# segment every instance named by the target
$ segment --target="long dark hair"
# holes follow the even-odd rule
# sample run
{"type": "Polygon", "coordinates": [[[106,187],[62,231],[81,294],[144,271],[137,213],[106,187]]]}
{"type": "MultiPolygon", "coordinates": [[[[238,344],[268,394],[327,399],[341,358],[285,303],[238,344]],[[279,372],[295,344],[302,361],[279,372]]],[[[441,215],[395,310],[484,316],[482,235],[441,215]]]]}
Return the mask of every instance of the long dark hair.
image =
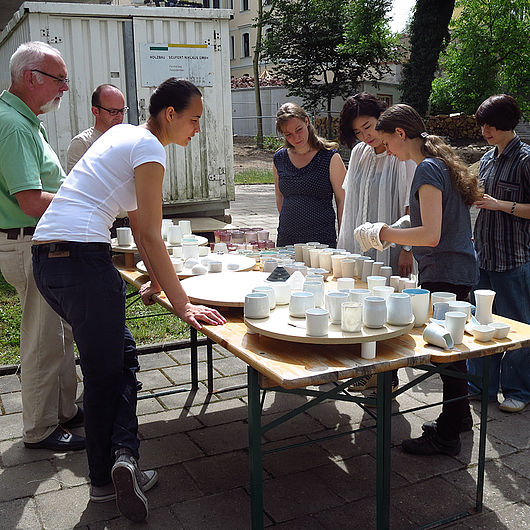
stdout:
{"type": "Polygon", "coordinates": [[[151,117],[157,116],[160,112],[166,108],[171,107],[178,113],[185,109],[189,106],[192,97],[202,95],[198,88],[194,84],[189,81],[172,77],[161,83],[154,91],[150,98],[149,109],[149,113],[151,117]]]}
{"type": "Polygon", "coordinates": [[[467,166],[458,156],[453,149],[438,136],[429,134],[425,130],[424,122],[416,110],[406,104],[397,104],[386,110],[379,118],[376,129],[391,134],[398,128],[403,129],[409,139],[422,138],[421,151],[424,156],[437,158],[443,161],[448,168],[453,184],[463,199],[466,205],[471,205],[483,195],[476,177],[470,173],[467,166]]]}
{"type": "Polygon", "coordinates": [[[349,97],[346,101],[343,107],[340,115],[339,132],[339,141],[351,149],[356,142],[356,136],[353,132],[352,124],[353,120],[360,116],[370,116],[378,119],[381,114],[387,107],[386,103],[373,95],[366,92],[362,92],[349,97]]]}

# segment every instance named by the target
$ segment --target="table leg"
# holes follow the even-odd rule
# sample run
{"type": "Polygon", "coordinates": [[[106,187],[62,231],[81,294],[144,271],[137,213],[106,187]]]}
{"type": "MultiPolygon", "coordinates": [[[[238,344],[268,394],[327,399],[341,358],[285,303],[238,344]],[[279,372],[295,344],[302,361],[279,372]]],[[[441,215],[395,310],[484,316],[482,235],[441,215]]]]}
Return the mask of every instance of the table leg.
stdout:
{"type": "Polygon", "coordinates": [[[190,326],[190,340],[191,362],[191,386],[193,390],[198,389],[198,341],[197,332],[196,328],[190,326]]]}
{"type": "Polygon", "coordinates": [[[209,394],[213,393],[213,343],[211,339],[208,338],[206,348],[207,346],[207,389],[209,394]]]}
{"type": "Polygon", "coordinates": [[[391,370],[383,373],[379,373],[377,377],[377,396],[376,400],[377,418],[376,483],[377,514],[376,519],[376,526],[378,530],[384,530],[390,528],[390,483],[391,461],[391,422],[392,388],[391,386],[392,376],[391,370]]]}
{"type": "Polygon", "coordinates": [[[250,472],[251,506],[251,524],[252,530],[260,530],[264,528],[263,515],[263,481],[262,458],[261,435],[261,419],[260,390],[258,380],[258,373],[253,367],[247,366],[248,388],[248,422],[249,444],[250,472]]]}
{"type": "Polygon", "coordinates": [[[490,372],[490,365],[491,357],[486,355],[483,359],[482,388],[481,403],[480,431],[478,461],[477,480],[476,503],[475,507],[477,512],[481,512],[483,503],[484,474],[485,468],[486,433],[487,427],[488,396],[490,372]]]}

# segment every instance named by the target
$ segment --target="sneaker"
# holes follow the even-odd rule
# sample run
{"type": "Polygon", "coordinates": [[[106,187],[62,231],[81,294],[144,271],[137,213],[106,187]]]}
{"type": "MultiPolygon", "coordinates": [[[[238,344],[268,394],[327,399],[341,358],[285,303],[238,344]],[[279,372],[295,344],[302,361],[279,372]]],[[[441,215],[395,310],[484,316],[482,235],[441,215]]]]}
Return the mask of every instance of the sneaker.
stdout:
{"type": "Polygon", "coordinates": [[[78,427],[82,427],[84,424],[84,413],[82,408],[78,406],[76,414],[73,417],[66,421],[60,424],[62,428],[69,429],[78,427]]]}
{"type": "Polygon", "coordinates": [[[451,456],[455,456],[459,454],[461,449],[461,443],[459,438],[455,440],[443,440],[438,434],[436,429],[430,431],[430,429],[423,432],[422,436],[418,438],[405,440],[402,443],[402,449],[408,453],[418,455],[433,455],[442,454],[451,456]]]}
{"type": "MultiPolygon", "coordinates": [[[[461,419],[459,429],[459,433],[467,432],[472,430],[473,424],[473,420],[471,414],[461,419]]],[[[421,426],[424,431],[432,430],[436,430],[437,426],[437,420],[427,421],[421,426]]]]}
{"type": "Polygon", "coordinates": [[[503,402],[499,405],[499,409],[506,412],[517,412],[521,411],[526,407],[528,403],[512,398],[505,398],[503,402]]]}
{"type": "MultiPolygon", "coordinates": [[[[114,483],[111,482],[104,486],[97,486],[91,485],[90,490],[90,501],[97,503],[102,503],[115,500],[116,498],[116,493],[114,483]]],[[[141,483],[140,485],[144,493],[150,490],[158,481],[158,473],[154,470],[149,470],[144,472],[140,472],[141,476],[141,483]]]]}
{"type": "Polygon", "coordinates": [[[136,522],[140,522],[146,519],[148,515],[148,502],[141,485],[145,483],[145,488],[149,489],[155,485],[158,479],[158,474],[154,471],[144,473],[140,471],[136,460],[129,449],[122,448],[116,451],[116,460],[111,472],[112,480],[114,485],[117,505],[120,512],[124,517],[136,522]]]}
{"type": "Polygon", "coordinates": [[[374,374],[370,376],[365,376],[355,382],[349,386],[348,391],[361,392],[370,388],[377,386],[377,376],[374,374]]]}

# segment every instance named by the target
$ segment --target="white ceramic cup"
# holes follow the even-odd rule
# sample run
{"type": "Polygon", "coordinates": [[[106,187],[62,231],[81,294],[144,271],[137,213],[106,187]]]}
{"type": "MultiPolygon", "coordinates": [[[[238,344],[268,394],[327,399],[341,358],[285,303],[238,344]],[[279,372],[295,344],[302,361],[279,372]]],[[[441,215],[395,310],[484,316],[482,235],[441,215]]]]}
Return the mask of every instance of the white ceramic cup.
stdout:
{"type": "Polygon", "coordinates": [[[342,277],[342,268],[341,264],[342,260],[346,258],[346,255],[342,254],[333,254],[332,257],[332,270],[334,278],[338,278],[342,277]]]}
{"type": "Polygon", "coordinates": [[[213,252],[215,253],[224,254],[228,253],[228,251],[227,244],[224,242],[218,242],[214,244],[214,247],[213,252]]]}
{"type": "Polygon", "coordinates": [[[487,325],[495,329],[494,338],[498,339],[502,339],[507,337],[509,333],[511,328],[509,324],[501,322],[493,322],[487,325]]]}
{"type": "Polygon", "coordinates": [[[175,257],[182,258],[183,256],[182,246],[177,246],[170,249],[173,256],[175,257]]]}
{"type": "Polygon", "coordinates": [[[417,287],[417,280],[415,279],[409,279],[404,282],[404,287],[402,290],[402,291],[406,289],[412,289],[417,287]]]}
{"type": "Polygon", "coordinates": [[[206,245],[199,245],[199,257],[204,257],[209,255],[210,253],[210,247],[206,245]]]}
{"type": "Polygon", "coordinates": [[[445,319],[445,315],[449,310],[449,303],[447,302],[435,302],[433,306],[433,318],[439,320],[443,320],[445,319]]]}
{"type": "Polygon", "coordinates": [[[456,294],[448,292],[435,292],[431,293],[431,307],[432,305],[433,307],[436,302],[446,302],[455,301],[456,299],[456,294]]]}
{"type": "Polygon", "coordinates": [[[399,282],[400,276],[395,275],[391,275],[389,278],[389,285],[393,287],[397,293],[399,289],[399,282]]]}
{"type": "Polygon", "coordinates": [[[289,314],[293,317],[297,317],[301,318],[305,317],[305,313],[307,309],[315,308],[315,298],[313,293],[305,291],[294,291],[296,292],[291,292],[289,304],[289,314]]]}
{"type": "Polygon", "coordinates": [[[349,301],[349,293],[342,291],[330,291],[326,293],[325,298],[326,307],[329,311],[330,319],[333,324],[341,324],[341,319],[342,303],[349,301]]]}
{"type": "Polygon", "coordinates": [[[184,260],[186,260],[190,258],[199,259],[198,243],[196,242],[187,241],[183,241],[182,246],[182,256],[184,260]]]}
{"type": "Polygon", "coordinates": [[[346,258],[345,258],[341,261],[342,277],[348,278],[352,278],[354,277],[356,260],[352,258],[348,257],[346,258]]]}
{"type": "Polygon", "coordinates": [[[305,243],[297,243],[295,244],[294,245],[295,257],[295,261],[300,262],[304,261],[303,260],[303,248],[307,246],[305,243]]]}
{"type": "Polygon", "coordinates": [[[401,326],[409,324],[414,319],[413,315],[411,297],[405,293],[391,293],[387,300],[387,307],[388,311],[387,322],[392,325],[401,326]]]}
{"type": "Polygon", "coordinates": [[[180,273],[178,272],[182,272],[184,264],[184,261],[180,258],[172,257],[170,258],[174,268],[175,272],[180,273]]]}
{"type": "Polygon", "coordinates": [[[359,289],[355,288],[357,289],[350,289],[349,294],[349,301],[352,302],[357,302],[362,304],[367,296],[370,296],[371,294],[370,290],[366,289],[359,289]]]}
{"type": "Polygon", "coordinates": [[[223,268],[223,264],[221,261],[215,260],[208,260],[207,267],[208,265],[208,272],[213,273],[217,273],[222,272],[223,268]]]}
{"type": "Polygon", "coordinates": [[[269,303],[269,299],[266,293],[262,292],[257,293],[250,293],[245,295],[244,308],[244,315],[246,318],[257,319],[265,318],[269,316],[270,312],[269,303]]]}
{"type": "Polygon", "coordinates": [[[314,247],[316,248],[311,248],[309,252],[310,260],[310,266],[313,268],[318,268],[319,266],[319,256],[321,252],[321,249],[314,247]]]}
{"type": "Polygon", "coordinates": [[[440,347],[444,349],[451,349],[454,345],[453,340],[448,330],[444,327],[437,325],[439,324],[429,323],[424,329],[423,334],[423,338],[427,343],[435,345],[440,347]]]}
{"type": "Polygon", "coordinates": [[[313,308],[305,310],[306,322],[306,333],[308,336],[312,336],[316,337],[325,336],[328,334],[329,321],[329,311],[325,309],[321,308],[313,308]]]}
{"type": "Polygon", "coordinates": [[[371,342],[365,342],[361,344],[361,357],[364,359],[374,359],[376,356],[376,344],[378,344],[374,341],[369,341],[371,342]]]}
{"type": "Polygon", "coordinates": [[[333,250],[323,250],[319,255],[319,263],[318,267],[324,269],[328,272],[332,272],[332,260],[333,250]]]}
{"type": "Polygon", "coordinates": [[[469,302],[456,300],[454,301],[448,302],[448,305],[449,311],[460,311],[465,313],[466,315],[466,319],[469,321],[471,317],[471,305],[469,302]]]}
{"type": "Polygon", "coordinates": [[[324,283],[319,281],[309,281],[306,276],[306,280],[303,284],[303,291],[305,291],[313,293],[315,298],[315,307],[324,307],[324,295],[325,291],[324,287],[324,283]]]}
{"type": "Polygon", "coordinates": [[[385,286],[386,284],[386,278],[383,276],[372,275],[367,277],[367,287],[373,294],[373,288],[377,286],[385,286]]]}
{"type": "Polygon", "coordinates": [[[388,296],[394,292],[394,288],[389,286],[383,285],[379,285],[381,286],[376,286],[372,289],[371,293],[373,296],[377,296],[381,297],[385,299],[385,302],[388,298],[388,296]]]}
{"type": "Polygon", "coordinates": [[[404,288],[406,288],[405,283],[410,280],[409,279],[408,277],[400,277],[399,280],[398,287],[396,291],[398,292],[402,292],[404,288]]]}
{"type": "Polygon", "coordinates": [[[392,267],[388,266],[382,266],[379,271],[379,275],[382,276],[383,276],[387,279],[387,283],[385,284],[389,285],[389,280],[392,275],[392,267]]]}
{"type": "Polygon", "coordinates": [[[252,292],[263,292],[268,295],[269,303],[269,309],[274,309],[276,305],[276,296],[273,287],[269,286],[258,286],[253,288],[252,292]]]}
{"type": "Polygon", "coordinates": [[[272,272],[278,265],[278,263],[276,259],[266,259],[263,263],[263,272],[272,272]]]}
{"type": "Polygon", "coordinates": [[[493,318],[492,311],[493,303],[496,293],[495,291],[486,289],[480,289],[473,292],[474,297],[476,306],[475,317],[481,325],[486,325],[493,322],[493,318]]]}
{"type": "Polygon", "coordinates": [[[117,227],[116,230],[117,238],[117,242],[119,246],[130,246],[132,242],[132,231],[130,227],[117,227]]]}
{"type": "Polygon", "coordinates": [[[180,226],[171,224],[173,225],[168,226],[166,234],[167,234],[167,240],[169,244],[174,245],[178,245],[182,244],[182,231],[180,226]]]}
{"type": "Polygon", "coordinates": [[[466,313],[458,311],[448,311],[445,315],[445,326],[451,335],[454,344],[460,344],[463,342],[465,325],[466,323],[467,317],[466,313]]]}
{"type": "Polygon", "coordinates": [[[284,281],[279,282],[267,282],[267,285],[270,285],[274,289],[276,297],[276,305],[285,305],[289,304],[290,300],[291,290],[291,285],[284,281]]]}
{"type": "Polygon", "coordinates": [[[363,282],[367,282],[367,278],[370,274],[371,276],[372,266],[375,260],[369,259],[366,260],[365,259],[362,266],[361,279],[363,282]]]}
{"type": "Polygon", "coordinates": [[[182,236],[191,235],[192,231],[191,230],[191,221],[189,220],[180,220],[178,224],[180,227],[182,232],[182,236]]]}
{"type": "Polygon", "coordinates": [[[384,298],[375,296],[369,296],[364,299],[362,315],[363,325],[369,328],[380,328],[384,326],[387,320],[387,307],[384,298]]]}
{"type": "Polygon", "coordinates": [[[412,289],[405,289],[402,293],[408,294],[411,298],[412,309],[414,317],[414,327],[421,327],[427,322],[430,308],[430,293],[427,289],[414,288],[412,289]]]}
{"type": "Polygon", "coordinates": [[[168,239],[167,238],[167,231],[169,227],[173,225],[173,223],[172,219],[162,219],[161,229],[161,233],[164,240],[168,239]]]}
{"type": "Polygon", "coordinates": [[[349,332],[353,333],[361,331],[362,323],[362,304],[357,302],[343,302],[341,305],[341,327],[342,331],[349,332]]]}
{"type": "MultiPolygon", "coordinates": [[[[354,289],[355,287],[355,282],[354,278],[350,277],[346,277],[344,276],[342,277],[337,279],[337,290],[340,291],[345,291],[349,292],[350,289],[354,289]]],[[[343,274],[344,272],[344,267],[343,269],[343,274]]],[[[342,263],[344,263],[344,259],[342,263]]]]}
{"type": "Polygon", "coordinates": [[[307,281],[316,281],[320,283],[324,284],[324,277],[323,275],[311,273],[312,274],[307,273],[309,274],[306,274],[305,279],[307,281]]]}
{"type": "Polygon", "coordinates": [[[380,275],[379,272],[382,266],[384,266],[384,262],[374,261],[373,265],[372,263],[372,268],[371,275],[374,276],[378,276],[380,275]]]}

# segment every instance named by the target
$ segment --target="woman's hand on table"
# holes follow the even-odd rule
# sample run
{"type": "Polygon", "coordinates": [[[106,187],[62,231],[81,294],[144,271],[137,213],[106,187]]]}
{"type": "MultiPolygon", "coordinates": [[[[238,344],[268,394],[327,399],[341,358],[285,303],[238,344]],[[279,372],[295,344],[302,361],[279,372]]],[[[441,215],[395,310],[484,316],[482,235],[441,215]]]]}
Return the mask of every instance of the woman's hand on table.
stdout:
{"type": "Polygon", "coordinates": [[[153,305],[155,302],[152,297],[152,296],[160,293],[161,291],[160,287],[156,288],[151,285],[151,281],[148,281],[140,287],[139,292],[141,296],[143,302],[145,306],[153,305]]]}
{"type": "Polygon", "coordinates": [[[179,315],[180,318],[197,329],[202,329],[199,320],[209,325],[221,325],[226,323],[226,319],[215,309],[202,305],[195,305],[188,302],[185,307],[185,311],[184,315],[179,315]]]}
{"type": "Polygon", "coordinates": [[[412,273],[413,265],[413,257],[411,251],[406,251],[402,249],[399,256],[398,261],[398,272],[401,277],[408,277],[412,273]]]}

